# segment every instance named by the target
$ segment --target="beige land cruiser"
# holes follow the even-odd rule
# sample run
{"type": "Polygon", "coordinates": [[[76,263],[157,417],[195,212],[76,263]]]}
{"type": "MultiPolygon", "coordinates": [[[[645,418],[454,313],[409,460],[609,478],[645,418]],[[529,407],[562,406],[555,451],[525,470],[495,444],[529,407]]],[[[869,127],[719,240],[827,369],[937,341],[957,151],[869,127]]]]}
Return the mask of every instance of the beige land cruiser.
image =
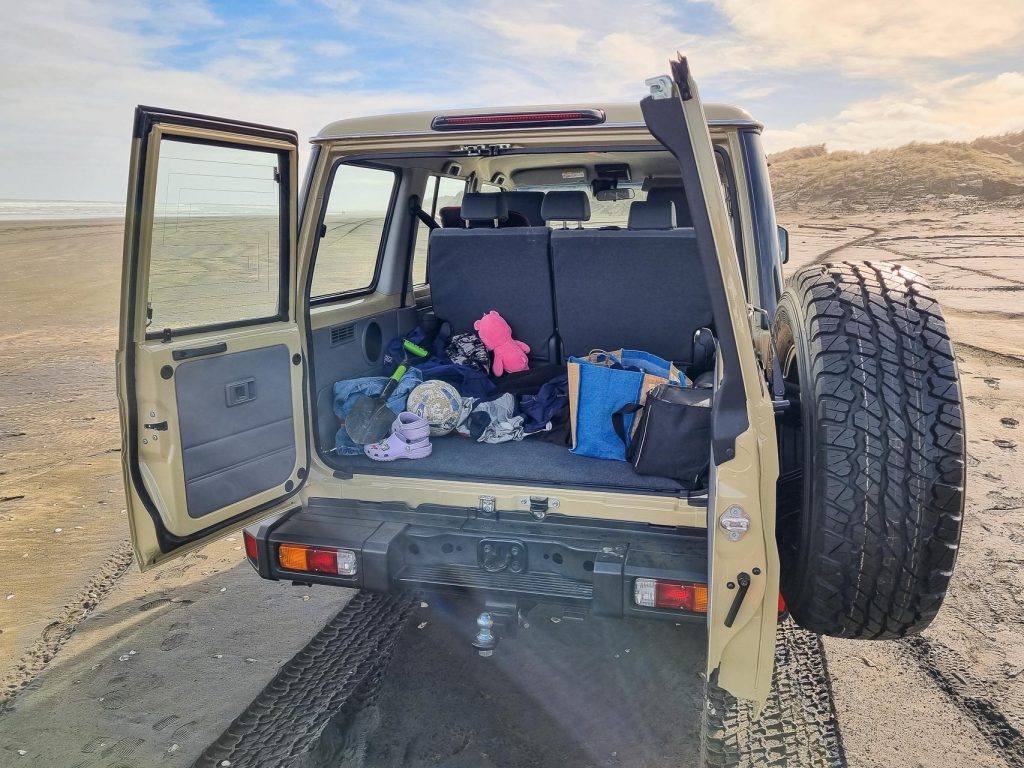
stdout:
{"type": "Polygon", "coordinates": [[[341,120],[314,137],[300,187],[299,139],[288,130],[139,106],[133,132],[117,368],[129,519],[139,565],[147,569],[245,526],[245,553],[260,577],[375,590],[438,589],[462,592],[482,606],[477,646],[486,651],[529,602],[545,601],[608,616],[697,621],[708,628],[707,673],[716,691],[762,702],[770,690],[777,621],[783,602],[799,625],[818,633],[850,638],[893,638],[923,630],[941,606],[957,553],[964,499],[963,409],[953,350],[938,306],[921,277],[894,264],[825,262],[800,270],[783,285],[788,237],[776,224],[759,122],[739,108],[702,103],[683,58],[652,80],[640,104],[592,104],[439,111],[341,120]],[[529,347],[529,370],[564,371],[567,359],[599,350],[640,349],[669,360],[711,389],[711,435],[700,439],[709,467],[698,487],[635,472],[630,463],[578,455],[559,443],[528,437],[495,445],[451,435],[434,439],[429,457],[391,462],[337,449],[336,384],[383,375],[389,348],[412,331],[467,333],[487,311],[496,309],[529,347]],[[702,363],[696,350],[703,328],[714,340],[702,363]]]}

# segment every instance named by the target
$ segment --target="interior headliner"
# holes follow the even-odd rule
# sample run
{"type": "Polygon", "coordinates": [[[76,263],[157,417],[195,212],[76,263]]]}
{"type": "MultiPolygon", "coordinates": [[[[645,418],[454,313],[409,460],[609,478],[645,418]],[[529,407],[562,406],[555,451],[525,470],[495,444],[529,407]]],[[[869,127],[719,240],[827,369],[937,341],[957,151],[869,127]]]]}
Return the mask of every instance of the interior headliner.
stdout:
{"type": "Polygon", "coordinates": [[[451,162],[458,163],[461,169],[458,176],[464,178],[474,173],[482,180],[489,181],[500,175],[507,180],[501,185],[507,189],[516,189],[513,173],[526,169],[551,168],[569,166],[586,168],[588,182],[595,178],[594,165],[620,163],[629,165],[631,181],[637,183],[648,177],[679,178],[679,163],[664,149],[652,147],[628,151],[620,149],[603,151],[586,148],[573,152],[542,153],[516,152],[494,156],[452,156],[396,158],[388,158],[387,165],[396,167],[421,169],[434,173],[442,173],[451,162]]]}

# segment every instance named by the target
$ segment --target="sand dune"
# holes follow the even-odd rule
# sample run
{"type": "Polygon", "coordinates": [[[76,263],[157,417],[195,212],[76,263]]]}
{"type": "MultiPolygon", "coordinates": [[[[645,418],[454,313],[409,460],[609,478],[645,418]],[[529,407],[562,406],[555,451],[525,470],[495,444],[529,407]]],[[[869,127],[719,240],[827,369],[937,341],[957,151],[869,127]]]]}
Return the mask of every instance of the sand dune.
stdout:
{"type": "Polygon", "coordinates": [[[1024,131],[1003,136],[980,138],[972,142],[913,143],[893,149],[880,149],[867,152],[829,151],[822,145],[790,149],[768,156],[777,206],[782,209],[805,212],[914,211],[943,207],[961,211],[983,210],[993,206],[1024,207],[1024,131]]]}

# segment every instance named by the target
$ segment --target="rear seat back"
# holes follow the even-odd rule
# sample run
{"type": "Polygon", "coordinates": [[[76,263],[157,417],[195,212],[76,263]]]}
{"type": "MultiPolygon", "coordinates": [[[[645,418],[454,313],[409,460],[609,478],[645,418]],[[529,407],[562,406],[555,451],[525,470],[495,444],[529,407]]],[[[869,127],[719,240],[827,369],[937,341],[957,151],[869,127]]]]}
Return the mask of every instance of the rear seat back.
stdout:
{"type": "Polygon", "coordinates": [[[663,187],[654,187],[649,190],[646,197],[647,202],[663,203],[670,202],[674,205],[676,227],[693,227],[685,192],[683,186],[665,186],[663,187]]]}
{"type": "Polygon", "coordinates": [[[544,226],[545,222],[542,215],[542,206],[545,195],[543,192],[519,191],[507,191],[500,193],[505,199],[509,211],[521,214],[529,226],[544,226]]]}
{"type": "MultiPolygon", "coordinates": [[[[630,230],[556,229],[551,233],[551,255],[558,327],[564,356],[583,356],[596,349],[638,348],[677,362],[693,361],[693,337],[698,328],[712,324],[712,312],[693,229],[674,229],[673,202],[636,202],[631,207],[630,230]]],[[[560,216],[547,216],[551,192],[545,200],[546,218],[555,219],[571,210],[549,211],[560,216]]],[[[574,213],[582,213],[582,204],[577,200],[574,213]]]]}
{"type": "Polygon", "coordinates": [[[461,208],[458,206],[447,206],[439,209],[438,216],[440,225],[445,228],[465,228],[465,223],[461,216],[461,208]]]}
{"type": "Polygon", "coordinates": [[[549,230],[545,227],[496,228],[508,215],[507,203],[501,194],[473,193],[463,197],[461,216],[467,223],[467,228],[441,228],[431,231],[428,250],[428,264],[433,310],[438,319],[449,322],[454,333],[472,331],[474,322],[490,310],[497,310],[511,326],[515,338],[529,344],[531,359],[541,362],[554,362],[557,358],[553,297],[551,287],[549,249],[549,230]]]}

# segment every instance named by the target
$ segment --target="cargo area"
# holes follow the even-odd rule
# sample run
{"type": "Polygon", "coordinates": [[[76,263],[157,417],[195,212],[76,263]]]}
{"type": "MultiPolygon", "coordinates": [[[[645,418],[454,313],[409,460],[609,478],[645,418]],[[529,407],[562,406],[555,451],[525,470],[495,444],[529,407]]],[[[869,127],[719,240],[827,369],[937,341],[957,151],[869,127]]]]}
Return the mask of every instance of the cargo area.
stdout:
{"type": "MultiPolygon", "coordinates": [[[[497,310],[517,340],[529,347],[527,371],[499,376],[491,369],[481,402],[511,391],[517,415],[524,396],[534,396],[542,386],[566,374],[566,362],[600,350],[637,349],[678,365],[690,386],[711,387],[715,348],[711,305],[681,180],[667,153],[649,151],[632,153],[606,153],[600,160],[629,160],[581,169],[595,184],[548,184],[558,164],[573,158],[512,158],[518,165],[544,162],[544,167],[498,173],[519,181],[516,189],[465,193],[459,180],[431,176],[422,210],[437,226],[419,225],[412,250],[415,305],[347,322],[321,323],[312,332],[318,439],[321,457],[340,477],[361,474],[577,487],[599,490],[688,496],[706,494],[706,486],[691,488],[669,477],[637,473],[628,462],[572,453],[566,412],[548,424],[563,430],[562,439],[540,432],[494,445],[454,433],[432,438],[430,456],[386,462],[376,461],[343,445],[344,407],[335,387],[392,373],[402,336],[412,338],[444,356],[444,341],[473,331],[477,320],[497,310]],[[615,168],[616,180],[597,178],[597,168],[615,168]],[[458,193],[446,195],[441,181],[458,183],[458,193]]],[[[340,232],[350,241],[381,230],[374,222],[331,215],[327,205],[322,232],[340,232]]],[[[478,378],[465,382],[448,370],[436,375],[425,369],[423,380],[441,378],[454,384],[462,397],[480,395],[478,378]]]]}

